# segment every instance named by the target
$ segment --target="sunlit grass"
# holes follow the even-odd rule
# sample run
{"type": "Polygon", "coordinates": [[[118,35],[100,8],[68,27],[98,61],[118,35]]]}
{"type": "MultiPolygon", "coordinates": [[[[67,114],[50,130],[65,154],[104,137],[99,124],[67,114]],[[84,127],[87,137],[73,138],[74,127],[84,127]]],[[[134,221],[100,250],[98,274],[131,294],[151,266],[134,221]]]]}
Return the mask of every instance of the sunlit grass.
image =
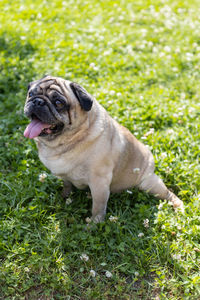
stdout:
{"type": "Polygon", "coordinates": [[[200,101],[199,83],[200,75],[200,10],[198,1],[162,1],[158,0],[146,1],[59,1],[1,1],[0,28],[0,110],[1,114],[0,131],[1,188],[0,195],[0,299],[156,299],[198,299],[200,295],[200,277],[199,273],[200,257],[200,183],[199,179],[200,101]],[[86,230],[86,218],[90,217],[91,200],[86,192],[76,190],[70,197],[74,202],[65,202],[60,195],[62,183],[50,174],[39,161],[36,148],[33,141],[24,139],[23,132],[27,122],[23,114],[23,108],[28,82],[46,74],[50,74],[79,82],[103,105],[116,120],[128,128],[137,138],[150,147],[155,157],[157,172],[169,187],[184,201],[186,207],[185,215],[175,214],[172,208],[166,203],[162,204],[153,197],[135,190],[111,196],[108,206],[107,218],[105,222],[86,230]],[[85,254],[89,259],[82,259],[85,254]]]}

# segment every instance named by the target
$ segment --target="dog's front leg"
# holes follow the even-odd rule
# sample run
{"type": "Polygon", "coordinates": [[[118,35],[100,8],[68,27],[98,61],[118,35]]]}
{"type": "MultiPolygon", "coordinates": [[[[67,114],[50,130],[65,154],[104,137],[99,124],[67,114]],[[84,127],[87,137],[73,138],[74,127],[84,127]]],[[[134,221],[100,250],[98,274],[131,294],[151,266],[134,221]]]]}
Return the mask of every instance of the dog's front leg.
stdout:
{"type": "Polygon", "coordinates": [[[111,177],[107,173],[105,177],[95,176],[92,179],[89,185],[91,192],[93,204],[92,202],[92,220],[96,223],[103,221],[106,213],[107,204],[109,197],[110,193],[110,189],[111,177]]]}
{"type": "Polygon", "coordinates": [[[65,180],[64,181],[63,183],[64,187],[63,185],[62,196],[63,198],[67,198],[70,194],[72,190],[72,185],[69,181],[65,180]]]}

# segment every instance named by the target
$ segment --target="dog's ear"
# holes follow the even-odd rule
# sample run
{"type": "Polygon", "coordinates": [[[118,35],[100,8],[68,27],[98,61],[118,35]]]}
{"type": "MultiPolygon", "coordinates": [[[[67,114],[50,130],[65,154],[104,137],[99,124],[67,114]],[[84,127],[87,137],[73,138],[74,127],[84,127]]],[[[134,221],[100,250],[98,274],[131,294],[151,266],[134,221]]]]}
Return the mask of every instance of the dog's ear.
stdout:
{"type": "Polygon", "coordinates": [[[78,100],[82,109],[84,109],[86,111],[90,111],[92,107],[93,101],[93,99],[91,95],[82,87],[78,84],[73,82],[71,84],[70,82],[70,87],[72,90],[74,94],[78,100]]]}

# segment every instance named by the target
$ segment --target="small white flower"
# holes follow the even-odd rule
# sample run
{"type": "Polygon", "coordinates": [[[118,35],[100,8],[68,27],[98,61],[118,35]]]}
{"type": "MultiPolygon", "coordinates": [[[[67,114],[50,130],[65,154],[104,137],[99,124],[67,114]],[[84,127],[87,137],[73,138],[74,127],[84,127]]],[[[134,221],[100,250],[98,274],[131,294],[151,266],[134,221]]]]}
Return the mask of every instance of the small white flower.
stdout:
{"type": "Polygon", "coordinates": [[[95,67],[95,63],[90,63],[90,67],[93,68],[95,67]]]}
{"type": "Polygon", "coordinates": [[[99,69],[99,67],[94,64],[96,63],[91,63],[90,66],[93,70],[98,71],[99,69]]]}
{"type": "Polygon", "coordinates": [[[129,190],[127,190],[127,193],[132,194],[133,192],[129,190]]]}
{"type": "Polygon", "coordinates": [[[139,276],[139,272],[136,271],[134,274],[136,278],[137,277],[139,276]]]}
{"type": "Polygon", "coordinates": [[[43,173],[39,175],[39,180],[40,182],[44,182],[47,176],[45,173],[43,173]]]}
{"type": "Polygon", "coordinates": [[[178,260],[179,260],[181,259],[181,255],[179,254],[176,254],[172,255],[173,259],[178,260]]]}
{"type": "Polygon", "coordinates": [[[106,271],[106,274],[105,274],[107,278],[111,278],[112,277],[112,273],[108,271],[106,271]]]}
{"type": "Polygon", "coordinates": [[[31,270],[27,267],[25,267],[24,270],[25,272],[29,272],[31,270]]]}
{"type": "Polygon", "coordinates": [[[133,171],[133,173],[139,173],[140,172],[140,168],[134,168],[133,171]]]}
{"type": "Polygon", "coordinates": [[[164,51],[169,52],[171,52],[171,48],[169,46],[165,46],[164,49],[164,51]]]}
{"type": "Polygon", "coordinates": [[[71,198],[67,198],[66,201],[66,205],[70,205],[72,203],[72,199],[71,198]]]}
{"type": "Polygon", "coordinates": [[[110,55],[112,52],[112,50],[108,50],[104,51],[103,55],[108,56],[106,55],[110,55]]]}
{"type": "Polygon", "coordinates": [[[149,47],[152,47],[153,46],[153,42],[151,41],[149,41],[148,44],[149,47]]]}
{"type": "Polygon", "coordinates": [[[147,33],[147,29],[143,28],[141,30],[142,35],[145,36],[147,33]]]}
{"type": "Polygon", "coordinates": [[[164,158],[166,158],[168,156],[166,152],[162,152],[164,153],[161,153],[161,157],[164,158]]]}
{"type": "Polygon", "coordinates": [[[171,134],[169,135],[174,134],[174,130],[172,129],[168,129],[167,132],[167,134],[171,134]]]}
{"type": "Polygon", "coordinates": [[[94,278],[96,276],[96,272],[94,270],[90,270],[90,275],[94,278]]]}
{"type": "Polygon", "coordinates": [[[109,218],[110,221],[116,223],[118,221],[118,217],[116,216],[112,216],[112,214],[109,218]]]}
{"type": "Polygon", "coordinates": [[[87,217],[85,220],[87,224],[88,222],[88,224],[92,222],[91,218],[87,217]]]}
{"type": "Polygon", "coordinates": [[[109,94],[113,96],[114,94],[115,96],[115,91],[113,90],[111,90],[109,94]]]}
{"type": "Polygon", "coordinates": [[[158,210],[161,210],[163,207],[164,203],[160,203],[158,206],[158,210]]]}
{"type": "Polygon", "coordinates": [[[143,224],[145,228],[149,228],[149,220],[147,219],[146,218],[143,222],[143,224]]]}
{"type": "Polygon", "coordinates": [[[144,232],[143,234],[142,232],[138,234],[139,239],[140,238],[144,236],[144,232]]]}
{"type": "Polygon", "coordinates": [[[89,258],[86,254],[82,254],[80,257],[80,259],[84,261],[88,261],[89,259],[89,258]]]}
{"type": "Polygon", "coordinates": [[[144,136],[145,136],[145,137],[150,135],[154,133],[154,128],[149,128],[151,129],[147,132],[146,132],[144,136]]]}

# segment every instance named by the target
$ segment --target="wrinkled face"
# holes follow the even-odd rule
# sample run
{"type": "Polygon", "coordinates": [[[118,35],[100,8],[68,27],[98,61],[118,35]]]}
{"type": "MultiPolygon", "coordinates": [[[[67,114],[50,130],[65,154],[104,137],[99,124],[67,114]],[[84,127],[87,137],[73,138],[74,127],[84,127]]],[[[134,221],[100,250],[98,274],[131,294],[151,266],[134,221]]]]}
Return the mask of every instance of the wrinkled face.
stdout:
{"type": "Polygon", "coordinates": [[[86,114],[91,108],[93,101],[92,97],[80,86],[78,84],[67,81],[61,78],[47,76],[39,80],[29,84],[27,98],[24,109],[25,115],[32,120],[24,132],[24,136],[28,138],[34,138],[38,136],[50,139],[52,139],[61,134],[64,130],[69,129],[72,125],[74,118],[77,117],[77,110],[80,110],[86,114]]]}

